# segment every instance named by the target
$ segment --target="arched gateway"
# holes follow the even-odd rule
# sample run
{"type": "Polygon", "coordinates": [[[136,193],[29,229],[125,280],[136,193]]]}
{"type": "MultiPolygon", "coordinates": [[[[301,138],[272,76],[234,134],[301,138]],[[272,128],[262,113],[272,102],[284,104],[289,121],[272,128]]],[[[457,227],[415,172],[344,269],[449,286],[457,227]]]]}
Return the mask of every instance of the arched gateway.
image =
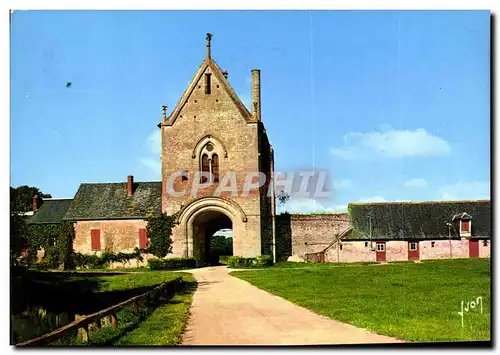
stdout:
{"type": "Polygon", "coordinates": [[[264,254],[273,255],[273,234],[274,200],[265,185],[244,191],[245,182],[262,172],[269,182],[273,169],[273,154],[261,117],[260,86],[260,70],[252,70],[252,113],[248,110],[237,96],[229,83],[227,72],[223,72],[211,57],[210,46],[211,35],[207,35],[207,55],[178,103],[169,116],[166,112],[166,105],[160,125],[162,141],[162,212],[178,215],[178,224],[173,231],[173,256],[182,257],[191,256],[196,258],[200,266],[210,261],[208,252],[209,238],[219,229],[228,228],[233,230],[233,256],[254,257],[264,254]],[[225,186],[237,187],[232,190],[218,191],[225,186]]]}

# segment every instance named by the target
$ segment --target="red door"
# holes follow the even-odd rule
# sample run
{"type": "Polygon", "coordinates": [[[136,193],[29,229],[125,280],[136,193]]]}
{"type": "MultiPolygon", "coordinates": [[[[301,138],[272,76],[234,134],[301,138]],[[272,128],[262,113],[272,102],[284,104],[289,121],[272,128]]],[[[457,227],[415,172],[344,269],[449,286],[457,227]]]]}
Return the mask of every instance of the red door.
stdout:
{"type": "Polygon", "coordinates": [[[412,241],[408,242],[408,260],[419,260],[419,242],[417,241],[412,241]]]}
{"type": "Polygon", "coordinates": [[[479,257],[479,247],[478,240],[469,239],[469,257],[479,257]]]}
{"type": "Polygon", "coordinates": [[[386,247],[385,242],[376,242],[376,261],[386,261],[386,247]]]}

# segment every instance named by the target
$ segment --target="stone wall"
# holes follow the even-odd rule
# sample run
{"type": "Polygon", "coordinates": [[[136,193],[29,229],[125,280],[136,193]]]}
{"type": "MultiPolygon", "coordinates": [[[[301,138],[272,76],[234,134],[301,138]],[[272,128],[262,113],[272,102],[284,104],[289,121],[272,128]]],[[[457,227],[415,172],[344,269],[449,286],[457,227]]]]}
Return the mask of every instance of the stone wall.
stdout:
{"type": "Polygon", "coordinates": [[[486,240],[487,243],[488,244],[484,245],[485,240],[480,240],[479,243],[479,256],[483,258],[484,257],[490,257],[490,240],[486,240]]]}
{"type": "Polygon", "coordinates": [[[288,254],[302,258],[307,253],[314,253],[324,250],[335,238],[339,234],[348,228],[349,223],[347,214],[312,214],[308,215],[292,214],[290,215],[281,215],[276,218],[277,224],[276,229],[277,239],[277,250],[279,245],[280,252],[279,255],[283,256],[288,254]],[[285,249],[288,245],[291,249],[291,251],[285,249]]]}
{"type": "MultiPolygon", "coordinates": [[[[469,258],[469,239],[461,240],[428,240],[418,241],[419,255],[419,260],[434,259],[465,258],[469,258]]],[[[370,241],[341,241],[342,249],[340,249],[340,244],[328,249],[325,253],[325,262],[372,262],[376,261],[376,251],[370,249],[370,241]]],[[[408,253],[408,241],[386,241],[386,261],[404,261],[409,260],[408,253]]],[[[482,239],[479,242],[479,257],[490,257],[490,242],[485,246],[482,239]]],[[[375,248],[375,241],[373,245],[375,248]]]]}
{"type": "Polygon", "coordinates": [[[420,259],[424,260],[427,259],[459,258],[469,258],[469,239],[464,239],[462,240],[437,240],[421,241],[419,242],[420,252],[420,259]]]}
{"type": "Polygon", "coordinates": [[[326,251],[325,256],[325,262],[372,262],[376,261],[376,256],[375,251],[372,251],[369,244],[366,246],[364,241],[341,241],[342,249],[340,251],[340,243],[326,251]]]}
{"type": "Polygon", "coordinates": [[[121,252],[131,252],[137,247],[139,247],[139,229],[146,228],[146,221],[138,219],[132,219],[128,220],[106,220],[84,221],[78,221],[75,225],[75,237],[73,245],[74,251],[88,254],[98,252],[92,249],[91,240],[91,229],[100,229],[101,245],[100,252],[106,251],[121,252]]]}

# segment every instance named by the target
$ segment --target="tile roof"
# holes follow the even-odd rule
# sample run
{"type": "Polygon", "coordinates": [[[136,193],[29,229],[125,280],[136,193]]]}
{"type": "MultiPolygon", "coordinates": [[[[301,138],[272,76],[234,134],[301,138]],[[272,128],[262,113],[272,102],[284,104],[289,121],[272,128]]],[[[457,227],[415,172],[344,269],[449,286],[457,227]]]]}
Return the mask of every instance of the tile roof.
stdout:
{"type": "Polygon", "coordinates": [[[349,203],[350,224],[353,230],[342,239],[367,239],[370,234],[370,218],[371,216],[372,239],[394,240],[423,239],[449,239],[449,228],[447,223],[452,223],[451,233],[451,238],[459,238],[457,221],[452,224],[453,218],[464,213],[472,216],[471,233],[472,238],[491,237],[490,226],[491,213],[489,200],[479,200],[475,201],[456,201],[422,202],[415,203],[409,202],[367,203],[349,203]]]}
{"type": "Polygon", "coordinates": [[[159,215],[161,212],[162,182],[135,182],[132,197],[127,196],[126,182],[120,183],[82,183],[79,188],[75,196],[71,205],[63,219],[66,220],[84,220],[107,219],[122,219],[145,218],[148,214],[159,215]]]}
{"type": "Polygon", "coordinates": [[[37,224],[58,223],[61,221],[68,209],[73,199],[43,199],[43,203],[41,206],[33,215],[28,221],[29,224],[37,224]]]}

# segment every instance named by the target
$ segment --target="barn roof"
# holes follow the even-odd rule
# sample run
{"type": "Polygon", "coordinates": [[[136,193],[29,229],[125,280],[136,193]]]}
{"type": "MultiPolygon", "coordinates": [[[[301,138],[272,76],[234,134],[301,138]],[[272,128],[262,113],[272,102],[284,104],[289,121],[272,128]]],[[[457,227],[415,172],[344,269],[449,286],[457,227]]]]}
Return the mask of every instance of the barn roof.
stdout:
{"type": "Polygon", "coordinates": [[[79,188],[63,220],[85,220],[108,219],[124,219],[145,218],[150,214],[155,215],[159,215],[161,211],[162,182],[135,182],[133,188],[133,193],[131,197],[127,196],[126,182],[121,183],[82,183],[79,188]]]}
{"type": "Polygon", "coordinates": [[[491,216],[489,200],[479,200],[475,201],[443,201],[421,202],[352,203],[348,206],[351,230],[343,239],[368,239],[370,234],[370,219],[372,239],[393,240],[424,239],[449,239],[449,227],[446,223],[451,223],[451,238],[459,238],[458,225],[452,221],[458,216],[462,216],[464,212],[472,218],[471,233],[472,238],[490,238],[490,220],[491,216]]]}
{"type": "Polygon", "coordinates": [[[47,199],[43,199],[43,203],[37,211],[29,219],[28,224],[42,224],[59,223],[62,219],[67,211],[73,199],[47,199]]]}

